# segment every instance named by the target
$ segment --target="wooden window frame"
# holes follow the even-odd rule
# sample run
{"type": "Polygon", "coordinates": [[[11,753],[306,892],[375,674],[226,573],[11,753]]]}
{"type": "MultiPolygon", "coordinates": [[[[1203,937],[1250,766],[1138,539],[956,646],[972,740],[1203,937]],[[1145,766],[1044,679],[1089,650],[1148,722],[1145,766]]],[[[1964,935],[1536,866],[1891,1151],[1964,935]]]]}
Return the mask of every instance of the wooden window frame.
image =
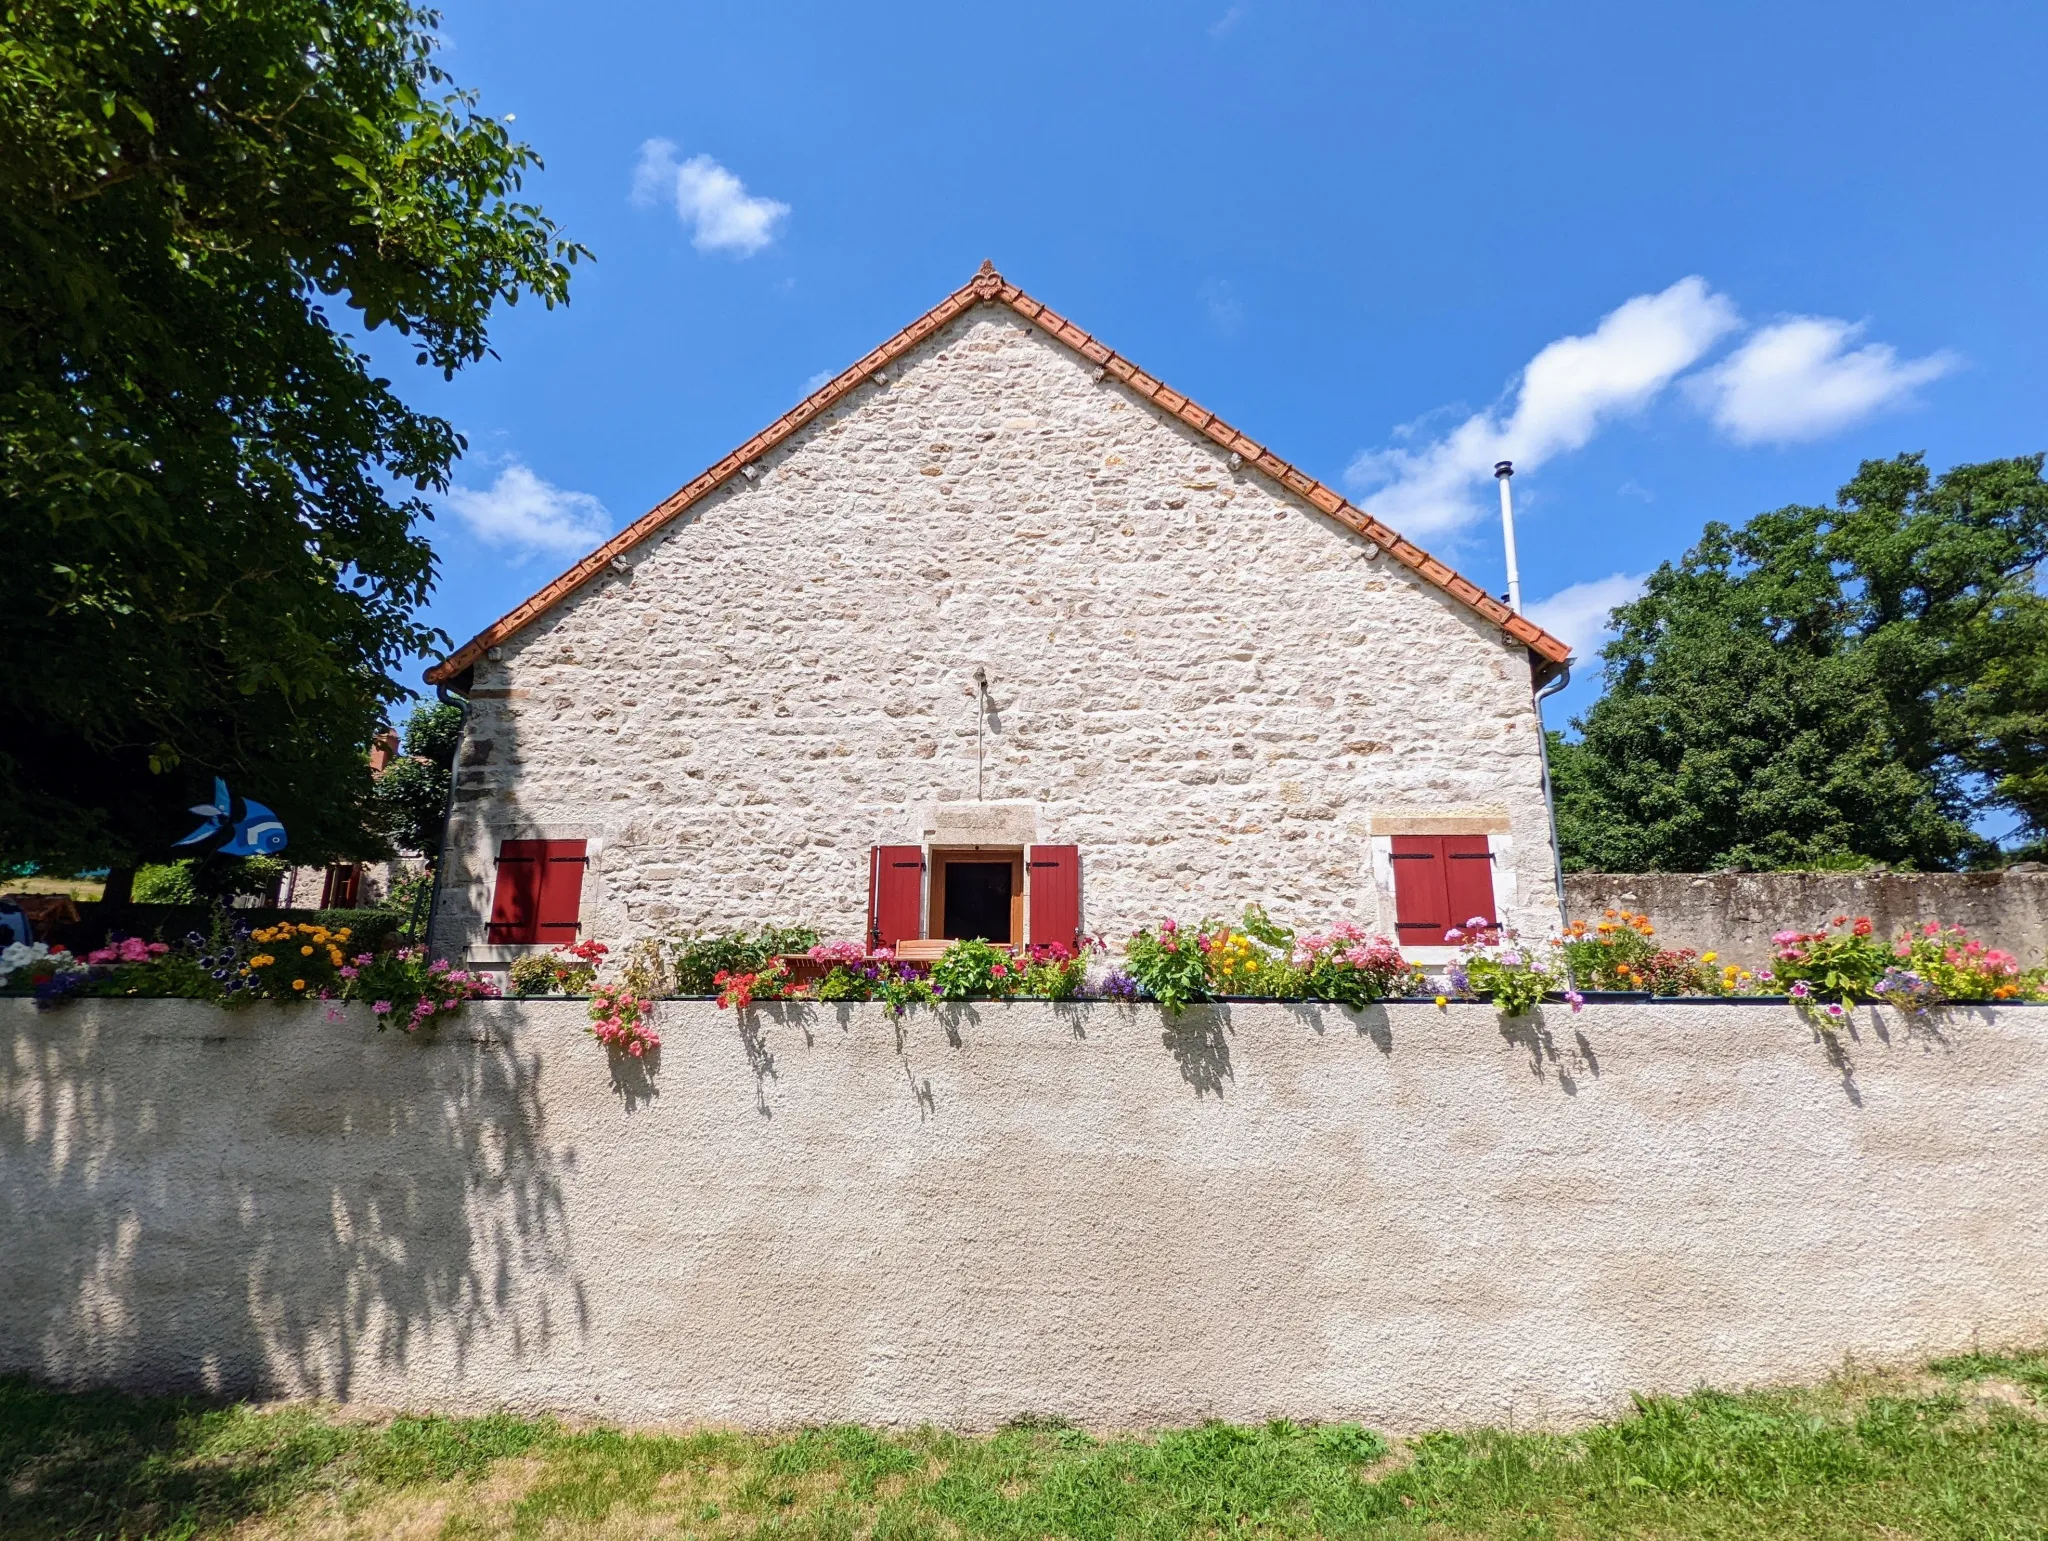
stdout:
{"type": "Polygon", "coordinates": [[[990,863],[1007,858],[1012,866],[1012,889],[1010,903],[1010,947],[1024,944],[1026,911],[1025,892],[1025,849],[1020,846],[930,846],[926,851],[928,885],[923,930],[924,940],[943,940],[946,868],[951,861],[990,863]]]}

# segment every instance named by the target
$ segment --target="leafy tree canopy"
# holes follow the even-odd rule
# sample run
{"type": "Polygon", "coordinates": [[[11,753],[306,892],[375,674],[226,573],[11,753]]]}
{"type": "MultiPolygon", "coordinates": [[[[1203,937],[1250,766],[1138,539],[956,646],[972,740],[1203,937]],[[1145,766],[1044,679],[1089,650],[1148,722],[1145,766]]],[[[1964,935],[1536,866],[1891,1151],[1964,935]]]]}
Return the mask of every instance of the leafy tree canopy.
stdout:
{"type": "Polygon", "coordinates": [[[419,706],[408,719],[403,738],[404,755],[390,764],[376,780],[374,799],[378,824],[392,845],[401,851],[422,853],[431,862],[439,862],[452,769],[463,724],[462,708],[452,703],[440,702],[419,706]]]}
{"type": "Polygon", "coordinates": [[[1574,725],[1583,737],[1551,740],[1561,845],[1568,868],[1615,871],[1864,866],[1950,868],[1996,857],[1971,822],[1990,807],[2015,812],[2036,835],[2048,831],[2048,609],[2036,587],[2037,568],[2048,550],[2048,489],[2041,455],[1957,467],[1934,478],[1918,454],[1864,463],[1831,507],[1792,506],[1756,517],[1739,530],[1713,523],[1680,562],[1659,567],[1641,598],[1614,611],[1619,633],[1603,651],[1606,692],[1574,725]]]}
{"type": "Polygon", "coordinates": [[[0,672],[0,856],[63,868],[166,854],[217,775],[284,818],[297,860],[370,855],[376,846],[366,748],[401,690],[392,670],[440,639],[414,618],[434,579],[434,556],[416,528],[463,443],[447,422],[407,409],[343,330],[388,327],[412,343],[418,363],[450,374],[488,352],[486,322],[499,302],[563,301],[578,249],[517,192],[535,158],[436,66],[433,14],[402,0],[267,0],[261,4],[139,0],[18,0],[0,37],[0,501],[13,559],[0,566],[0,613],[8,618],[10,668],[0,672]]]}

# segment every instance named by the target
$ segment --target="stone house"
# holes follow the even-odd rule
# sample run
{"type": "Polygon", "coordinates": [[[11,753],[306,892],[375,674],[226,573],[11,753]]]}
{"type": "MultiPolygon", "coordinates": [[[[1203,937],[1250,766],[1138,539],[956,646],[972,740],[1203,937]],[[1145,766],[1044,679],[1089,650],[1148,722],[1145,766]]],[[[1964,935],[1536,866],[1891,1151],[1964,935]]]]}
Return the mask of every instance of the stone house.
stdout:
{"type": "Polygon", "coordinates": [[[1164,915],[1234,917],[1250,900],[1299,925],[1349,918],[1438,957],[1446,927],[1481,912],[1535,935],[1556,926],[1558,897],[1534,691],[1564,672],[1568,648],[1364,512],[984,268],[971,281],[428,672],[468,704],[433,939],[449,956],[498,966],[534,946],[799,920],[876,943],[964,934],[1033,942],[1121,932],[1164,915]]]}

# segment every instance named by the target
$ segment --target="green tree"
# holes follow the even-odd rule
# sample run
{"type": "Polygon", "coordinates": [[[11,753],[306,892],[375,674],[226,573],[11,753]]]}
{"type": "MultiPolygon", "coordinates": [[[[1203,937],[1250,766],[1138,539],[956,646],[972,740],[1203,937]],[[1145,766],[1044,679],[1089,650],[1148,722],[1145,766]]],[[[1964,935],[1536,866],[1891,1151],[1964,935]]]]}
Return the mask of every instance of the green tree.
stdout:
{"type": "Polygon", "coordinates": [[[1580,740],[1552,739],[1561,846],[1568,868],[1624,871],[1891,865],[1934,869],[1983,862],[1996,853],[1970,826],[1987,807],[2013,808],[2038,831],[2048,814],[2048,619],[2034,582],[2048,543],[2048,489],[2041,455],[1957,467],[1933,478],[1918,454],[1864,463],[1831,507],[1793,506],[1758,516],[1738,530],[1713,523],[1680,562],[1660,567],[1641,598],[1615,611],[1619,634],[1603,651],[1606,692],[1575,724],[1580,740]]]}
{"type": "Polygon", "coordinates": [[[498,303],[563,301],[577,248],[517,192],[535,160],[435,64],[434,15],[403,0],[269,0],[257,5],[156,0],[17,0],[0,35],[0,499],[13,559],[0,566],[0,613],[8,617],[10,666],[0,673],[0,855],[64,867],[166,856],[217,775],[282,816],[297,860],[366,855],[376,845],[366,747],[402,691],[393,670],[440,639],[414,618],[434,579],[434,557],[416,525],[464,444],[446,421],[408,409],[350,336],[389,327],[421,364],[450,374],[488,352],[486,322],[498,303]]]}
{"type": "Polygon", "coordinates": [[[379,825],[393,845],[402,850],[423,853],[431,863],[439,861],[452,769],[463,725],[462,707],[442,701],[417,707],[408,720],[403,739],[404,753],[377,778],[375,796],[379,825]]]}

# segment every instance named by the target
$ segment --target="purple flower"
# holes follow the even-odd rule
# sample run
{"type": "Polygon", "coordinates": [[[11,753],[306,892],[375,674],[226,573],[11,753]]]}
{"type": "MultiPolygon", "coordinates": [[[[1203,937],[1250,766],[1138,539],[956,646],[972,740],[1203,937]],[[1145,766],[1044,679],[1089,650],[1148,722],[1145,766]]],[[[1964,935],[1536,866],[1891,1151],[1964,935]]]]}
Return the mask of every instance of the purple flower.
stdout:
{"type": "Polygon", "coordinates": [[[1795,981],[1790,987],[1788,992],[1792,999],[1803,1000],[1809,998],[1811,990],[1805,981],[1795,981]]]}
{"type": "Polygon", "coordinates": [[[1504,966],[1511,968],[1521,967],[1523,963],[1522,955],[1515,951],[1508,951],[1501,954],[1500,961],[1504,966]]]}
{"type": "Polygon", "coordinates": [[[1576,990],[1568,990],[1565,995],[1572,1013],[1577,1014],[1583,1009],[1584,1001],[1583,995],[1576,990]]]}
{"type": "Polygon", "coordinates": [[[373,1013],[381,1016],[390,1014],[394,1009],[392,1001],[386,1000],[379,1000],[372,1004],[373,1013]]]}
{"type": "Polygon", "coordinates": [[[1825,1009],[1827,1015],[1831,1018],[1839,1020],[1846,1015],[1844,1008],[1838,1003],[1829,1003],[1825,1009]]]}
{"type": "Polygon", "coordinates": [[[1486,929],[1490,923],[1485,916],[1472,916],[1464,923],[1465,929],[1486,929]]]}

